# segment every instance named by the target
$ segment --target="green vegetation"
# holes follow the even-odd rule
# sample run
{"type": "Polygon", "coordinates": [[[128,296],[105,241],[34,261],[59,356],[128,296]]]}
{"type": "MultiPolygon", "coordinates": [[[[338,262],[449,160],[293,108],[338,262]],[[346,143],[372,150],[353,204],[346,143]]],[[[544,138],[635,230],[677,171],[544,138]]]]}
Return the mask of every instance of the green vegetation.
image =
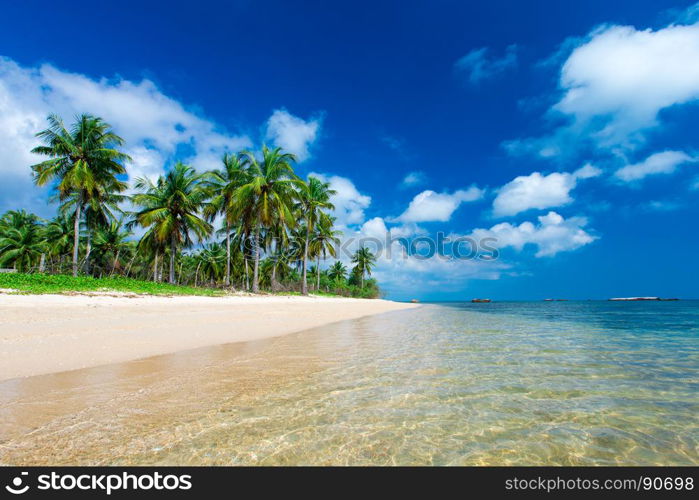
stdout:
{"type": "Polygon", "coordinates": [[[312,176],[304,181],[294,173],[295,155],[263,146],[260,152],[244,151],[223,156],[221,169],[199,173],[180,161],[156,180],[138,178],[131,184],[135,192],[126,197],[129,156],[120,151],[125,142],[100,118],[84,113],[68,128],[56,114],[48,117],[49,127],[36,135],[42,143],[31,151],[49,158],[31,167],[37,186],[50,186],[59,205],[57,215],[49,221],[22,210],[11,210],[0,216],[0,268],[14,268],[18,273],[0,274],[0,287],[36,293],[101,290],[128,291],[137,293],[214,295],[234,290],[277,293],[326,294],[370,298],[381,295],[375,280],[369,278],[377,258],[366,248],[360,248],[351,259],[354,266],[348,270],[342,262],[326,263],[327,256],[334,257],[341,232],[333,228],[335,220],[327,213],[334,208],[330,200],[335,193],[328,184],[312,176]],[[163,283],[166,272],[168,284],[163,283]]]}
{"type": "Polygon", "coordinates": [[[97,278],[89,276],[52,275],[48,274],[0,273],[0,288],[16,290],[20,292],[37,294],[71,292],[111,291],[118,292],[131,292],[139,294],[162,295],[200,295],[209,296],[222,295],[224,291],[215,289],[174,285],[121,277],[113,277],[97,278]]]}

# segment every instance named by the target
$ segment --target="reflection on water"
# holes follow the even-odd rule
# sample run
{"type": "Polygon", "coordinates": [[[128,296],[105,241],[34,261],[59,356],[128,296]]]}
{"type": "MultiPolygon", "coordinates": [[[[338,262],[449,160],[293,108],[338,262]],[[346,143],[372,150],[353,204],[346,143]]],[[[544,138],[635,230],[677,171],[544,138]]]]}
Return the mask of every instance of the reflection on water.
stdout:
{"type": "Polygon", "coordinates": [[[562,464],[699,464],[699,308],[696,302],[641,304],[572,303],[430,305],[417,309],[364,318],[262,342],[213,347],[139,361],[0,383],[0,464],[562,464]]]}

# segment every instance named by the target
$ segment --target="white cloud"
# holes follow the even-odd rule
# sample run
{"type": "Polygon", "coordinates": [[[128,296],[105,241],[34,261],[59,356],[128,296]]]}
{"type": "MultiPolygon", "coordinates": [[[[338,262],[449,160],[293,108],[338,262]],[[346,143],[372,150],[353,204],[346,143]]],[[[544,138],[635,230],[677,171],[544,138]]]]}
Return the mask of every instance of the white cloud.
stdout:
{"type": "Polygon", "coordinates": [[[43,159],[28,152],[40,142],[33,135],[46,127],[46,116],[53,112],[63,117],[68,126],[75,114],[88,112],[104,118],[126,142],[125,151],[135,159],[128,169],[131,178],[144,175],[155,176],[162,172],[166,163],[174,158],[180,145],[187,145],[193,154],[186,160],[198,168],[207,168],[226,151],[235,151],[251,145],[249,137],[226,134],[214,123],[186,109],[181,103],[164,95],[152,81],[146,79],[136,82],[120,79],[93,79],[84,75],[63,71],[47,64],[36,67],[23,67],[8,58],[0,58],[0,149],[3,153],[0,170],[4,178],[0,193],[4,208],[23,206],[41,211],[46,211],[45,197],[36,196],[41,192],[32,186],[29,166],[43,159]]]}
{"type": "Polygon", "coordinates": [[[348,178],[335,175],[329,175],[313,172],[308,175],[318,178],[323,182],[330,182],[331,188],[337,192],[331,197],[331,201],[335,207],[332,215],[337,218],[336,225],[344,227],[345,226],[360,224],[364,223],[365,217],[364,210],[369,207],[371,201],[371,197],[360,193],[352,181],[348,178]]]}
{"type": "Polygon", "coordinates": [[[665,174],[671,174],[681,165],[690,162],[694,162],[698,160],[683,152],[668,150],[651,155],[641,162],[624,166],[615,172],[615,176],[623,181],[628,182],[640,180],[650,175],[665,174]]]}
{"type": "Polygon", "coordinates": [[[283,109],[274,111],[267,123],[266,138],[273,141],[275,145],[282,148],[286,151],[294,154],[300,163],[310,157],[310,147],[316,140],[318,136],[321,123],[321,119],[315,119],[306,121],[298,117],[291,114],[283,109]]]}
{"type": "Polygon", "coordinates": [[[426,176],[424,172],[418,171],[414,171],[408,173],[404,178],[401,183],[401,187],[411,187],[421,185],[426,182],[426,176]]]}
{"type": "Polygon", "coordinates": [[[582,228],[587,225],[587,219],[583,217],[573,217],[566,220],[556,212],[551,211],[546,215],[538,217],[538,225],[528,221],[517,225],[513,225],[507,222],[498,224],[488,229],[477,229],[472,232],[472,237],[477,239],[490,238],[497,240],[495,244],[498,248],[512,247],[520,251],[526,244],[534,244],[537,248],[536,257],[553,256],[560,252],[574,250],[593,242],[598,238],[590,234],[582,228]]]}
{"type": "Polygon", "coordinates": [[[435,221],[444,222],[448,221],[455,210],[464,202],[471,202],[481,199],[485,192],[474,185],[465,190],[458,190],[451,194],[447,193],[439,193],[429,190],[424,191],[415,196],[404,213],[395,219],[395,221],[407,223],[411,223],[435,221]]]}
{"type": "Polygon", "coordinates": [[[617,153],[634,150],[645,143],[647,134],[662,123],[659,113],[673,107],[696,101],[699,97],[699,24],[694,16],[686,17],[683,22],[691,24],[672,24],[657,30],[636,28],[632,26],[605,25],[594,30],[585,37],[570,39],[562,45],[563,50],[557,52],[569,54],[561,66],[559,84],[562,96],[549,112],[548,118],[566,118],[568,123],[553,129],[551,133],[542,137],[519,139],[503,142],[504,147],[512,154],[534,154],[549,158],[569,155],[585,145],[617,153]]]}
{"type": "Polygon", "coordinates": [[[574,172],[573,174],[576,179],[586,179],[593,178],[599,176],[603,173],[602,170],[595,166],[588,163],[579,169],[574,172]]]}
{"type": "Polygon", "coordinates": [[[562,67],[560,83],[564,91],[563,97],[554,108],[574,117],[577,123],[592,126],[596,138],[602,146],[630,146],[643,141],[643,131],[658,125],[658,112],[668,107],[689,102],[699,98],[699,24],[687,25],[672,25],[659,30],[638,30],[630,26],[608,26],[593,32],[587,42],[575,49],[562,67]],[[598,117],[605,117],[604,121],[593,123],[598,117]]]}
{"type": "Polygon", "coordinates": [[[519,176],[500,188],[496,197],[493,202],[493,213],[496,217],[514,215],[530,209],[543,209],[564,206],[574,201],[569,192],[575,188],[578,179],[587,179],[601,175],[602,171],[597,167],[587,164],[573,173],[563,173],[555,172],[544,176],[538,172],[534,172],[527,176],[519,176]]]}
{"type": "Polygon", "coordinates": [[[484,80],[489,79],[513,67],[517,64],[517,45],[511,45],[507,47],[503,57],[499,58],[495,57],[489,58],[488,53],[489,49],[486,47],[472,50],[455,63],[455,69],[468,75],[469,81],[473,84],[477,84],[484,80]]]}

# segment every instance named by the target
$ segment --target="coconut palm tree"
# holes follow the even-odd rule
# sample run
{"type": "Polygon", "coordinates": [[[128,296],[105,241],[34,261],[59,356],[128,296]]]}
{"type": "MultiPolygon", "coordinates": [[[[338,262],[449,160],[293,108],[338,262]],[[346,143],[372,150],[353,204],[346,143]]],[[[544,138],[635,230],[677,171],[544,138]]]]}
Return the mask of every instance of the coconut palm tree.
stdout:
{"type": "Polygon", "coordinates": [[[294,200],[297,196],[297,187],[303,183],[294,173],[292,165],[296,160],[295,156],[289,153],[283,153],[280,148],[270,149],[263,145],[260,159],[250,151],[243,152],[242,155],[247,174],[246,182],[235,191],[233,202],[232,216],[243,220],[250,215],[253,233],[253,256],[254,260],[252,289],[253,293],[259,293],[259,272],[261,245],[260,233],[263,228],[270,227],[279,221],[283,221],[286,225],[291,226],[295,225],[295,218],[292,209],[294,200]]]}
{"type": "Polygon", "coordinates": [[[235,212],[233,203],[235,191],[247,182],[247,173],[240,156],[226,153],[222,158],[223,168],[212,172],[207,186],[212,196],[205,210],[205,214],[211,222],[218,214],[223,215],[225,229],[226,245],[225,285],[230,287],[231,281],[231,228],[234,222],[233,216],[235,212]]]}
{"type": "Polygon", "coordinates": [[[59,210],[64,215],[74,214],[76,205],[83,204],[84,231],[81,232],[86,235],[85,255],[83,261],[84,272],[90,274],[90,261],[93,244],[93,237],[97,231],[108,228],[112,222],[118,220],[118,216],[124,214],[119,205],[127,198],[120,194],[112,192],[108,186],[100,186],[88,200],[84,202],[80,193],[75,193],[67,197],[62,203],[59,210]]]}
{"type": "Polygon", "coordinates": [[[78,258],[81,212],[84,205],[97,196],[125,191],[127,184],[116,177],[125,173],[124,162],[130,160],[129,156],[116,149],[124,144],[123,139],[114,133],[109,125],[100,118],[85,114],[76,117],[76,121],[68,131],[59,116],[52,114],[48,116],[49,127],[36,135],[45,143],[33,149],[33,153],[49,157],[49,159],[32,166],[34,181],[39,187],[55,181],[55,189],[60,199],[64,200],[72,196],[76,196],[75,207],[73,253],[73,277],[78,275],[78,258]]]}
{"type": "Polygon", "coordinates": [[[22,211],[10,211],[4,215],[0,224],[0,266],[11,265],[20,272],[29,271],[37,261],[41,260],[47,249],[43,236],[39,218],[33,214],[22,211]]]}
{"type": "MultiPolygon", "coordinates": [[[[323,210],[334,210],[334,206],[330,201],[330,197],[337,192],[331,189],[329,183],[323,182],[318,178],[311,176],[305,184],[300,189],[300,199],[297,207],[306,224],[306,231],[304,243],[302,278],[302,294],[308,295],[307,274],[307,266],[310,237],[311,233],[317,224],[328,223],[329,216],[323,210]]],[[[332,226],[332,222],[328,225],[332,226]]]]}
{"type": "Polygon", "coordinates": [[[329,267],[328,272],[328,277],[333,281],[337,282],[346,278],[347,270],[346,266],[340,261],[336,261],[333,265],[329,267]]]}
{"type": "Polygon", "coordinates": [[[219,282],[224,275],[226,267],[226,260],[227,256],[223,246],[218,243],[212,243],[204,246],[195,256],[198,262],[198,267],[200,267],[202,275],[207,277],[212,282],[219,282]]]}
{"type": "Polygon", "coordinates": [[[118,267],[120,255],[128,250],[130,246],[128,239],[131,235],[131,232],[125,229],[121,220],[117,221],[111,221],[108,226],[98,229],[95,234],[94,243],[95,247],[102,256],[111,258],[111,264],[110,277],[118,267]]]}
{"type": "Polygon", "coordinates": [[[155,183],[143,178],[137,179],[133,187],[140,192],[132,196],[132,202],[142,209],[135,213],[135,221],[142,226],[153,229],[153,238],[164,244],[169,243],[170,251],[169,282],[175,284],[175,261],[179,247],[189,247],[192,243],[191,232],[201,241],[210,235],[214,228],[200,215],[206,204],[209,193],[206,184],[208,180],[207,174],[197,174],[194,169],[178,161],[165,176],[161,176],[155,183]]]}
{"type": "Polygon", "coordinates": [[[328,254],[333,257],[336,257],[336,247],[340,242],[341,231],[332,229],[335,218],[331,217],[327,217],[322,219],[315,229],[311,237],[310,246],[311,253],[316,256],[316,290],[320,289],[320,258],[326,259],[328,254]]]}
{"type": "Polygon", "coordinates": [[[354,270],[360,275],[362,289],[364,286],[364,280],[365,274],[371,276],[371,271],[376,261],[376,257],[367,247],[363,246],[353,254],[352,261],[355,265],[354,270]]]}
{"type": "Polygon", "coordinates": [[[56,217],[48,222],[44,227],[43,236],[47,245],[47,252],[51,258],[57,257],[59,262],[59,272],[62,272],[62,268],[64,255],[69,254],[71,247],[71,243],[73,240],[73,215],[68,215],[59,213],[56,217]]]}

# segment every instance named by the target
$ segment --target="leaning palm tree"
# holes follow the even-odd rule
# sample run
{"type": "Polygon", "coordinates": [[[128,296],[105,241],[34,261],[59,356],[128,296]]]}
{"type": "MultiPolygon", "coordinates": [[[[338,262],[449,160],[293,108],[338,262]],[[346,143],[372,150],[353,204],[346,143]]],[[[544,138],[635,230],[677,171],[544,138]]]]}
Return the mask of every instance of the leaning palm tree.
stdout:
{"type": "Polygon", "coordinates": [[[80,115],[68,131],[60,117],[54,114],[48,116],[49,127],[36,135],[45,143],[33,149],[33,153],[49,157],[49,159],[32,166],[35,183],[40,186],[56,181],[55,189],[60,199],[64,200],[72,196],[77,197],[75,208],[73,252],[73,275],[77,277],[81,211],[85,204],[101,193],[112,193],[125,191],[127,184],[116,177],[125,173],[124,162],[130,160],[129,156],[116,149],[124,144],[123,139],[114,133],[109,125],[100,118],[87,114],[80,115]]]}
{"type": "Polygon", "coordinates": [[[353,254],[352,261],[355,265],[354,270],[360,275],[361,283],[361,288],[363,288],[365,274],[371,276],[371,271],[376,261],[376,257],[367,247],[363,246],[353,254]]]}
{"type": "Polygon", "coordinates": [[[247,182],[247,171],[244,167],[240,155],[226,154],[222,157],[223,168],[212,171],[207,186],[211,193],[211,199],[204,212],[207,217],[211,222],[217,215],[222,215],[224,219],[226,246],[225,285],[230,287],[231,281],[231,229],[234,222],[234,208],[233,203],[235,191],[247,182]]]}
{"type": "Polygon", "coordinates": [[[320,258],[326,259],[328,254],[333,257],[336,257],[336,248],[340,241],[341,231],[332,229],[335,218],[329,217],[321,220],[315,229],[311,237],[310,246],[311,253],[316,256],[316,290],[320,289],[320,258]]]}
{"type": "Polygon", "coordinates": [[[252,215],[253,239],[253,256],[254,260],[252,289],[253,293],[259,293],[259,272],[261,243],[260,234],[263,227],[269,227],[279,221],[283,221],[289,226],[295,225],[295,219],[292,209],[297,193],[295,188],[303,183],[294,173],[292,165],[296,160],[294,155],[282,152],[280,148],[270,149],[263,145],[260,159],[250,151],[242,153],[247,175],[246,182],[235,191],[233,202],[232,217],[241,218],[248,214],[252,215]]]}
{"type": "Polygon", "coordinates": [[[153,229],[153,235],[156,240],[163,243],[169,243],[170,251],[169,282],[175,284],[175,263],[178,249],[192,245],[191,233],[195,234],[198,240],[204,240],[212,231],[212,226],[200,215],[207,201],[209,194],[206,185],[208,178],[207,174],[197,174],[192,168],[179,162],[163,177],[162,175],[155,184],[148,179],[138,178],[133,186],[140,192],[132,196],[132,202],[142,209],[135,213],[135,222],[144,227],[153,229]]]}
{"type": "Polygon", "coordinates": [[[319,179],[311,176],[305,184],[300,188],[300,199],[297,207],[306,224],[306,232],[304,242],[302,281],[302,294],[308,295],[307,274],[307,267],[309,243],[311,233],[317,224],[326,223],[329,217],[323,210],[334,210],[334,206],[330,201],[330,197],[337,192],[331,189],[329,183],[323,182],[319,179]]]}

